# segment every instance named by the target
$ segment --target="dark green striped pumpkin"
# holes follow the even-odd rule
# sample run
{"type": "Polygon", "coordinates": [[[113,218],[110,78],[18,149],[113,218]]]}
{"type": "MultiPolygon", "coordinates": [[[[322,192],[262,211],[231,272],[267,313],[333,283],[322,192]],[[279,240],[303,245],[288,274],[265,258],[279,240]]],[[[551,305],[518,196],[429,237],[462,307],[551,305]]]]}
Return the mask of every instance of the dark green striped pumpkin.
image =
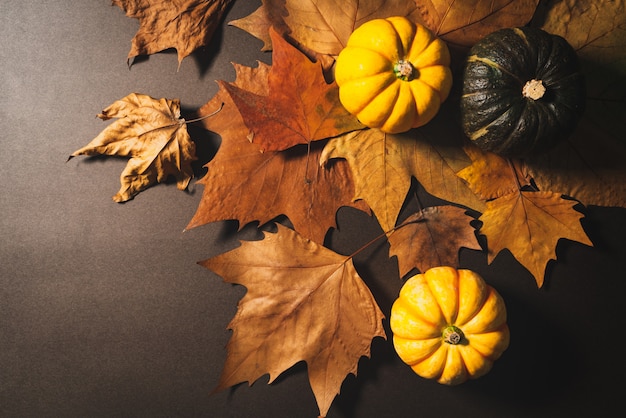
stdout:
{"type": "Polygon", "coordinates": [[[550,34],[540,29],[524,27],[502,29],[486,36],[471,48],[464,71],[461,105],[462,124],[466,135],[478,146],[506,157],[522,157],[547,151],[572,133],[584,110],[585,98],[584,78],[580,70],[575,50],[562,37],[550,34]]]}

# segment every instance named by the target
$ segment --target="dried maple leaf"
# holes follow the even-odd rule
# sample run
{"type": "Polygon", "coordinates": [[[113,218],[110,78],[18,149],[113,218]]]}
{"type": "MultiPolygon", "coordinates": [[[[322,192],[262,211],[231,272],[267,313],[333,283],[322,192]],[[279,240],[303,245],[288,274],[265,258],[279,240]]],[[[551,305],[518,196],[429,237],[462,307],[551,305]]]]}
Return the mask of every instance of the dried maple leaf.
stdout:
{"type": "Polygon", "coordinates": [[[226,282],[240,284],[248,289],[238,306],[238,311],[229,326],[233,333],[227,347],[227,357],[217,391],[246,381],[251,384],[264,374],[268,374],[270,383],[286,370],[301,361],[306,361],[310,383],[322,417],[326,414],[348,373],[356,375],[359,358],[370,355],[371,340],[376,337],[386,337],[381,321],[384,317],[373,296],[354,268],[351,258],[343,256],[300,236],[294,231],[278,224],[278,233],[267,233],[262,241],[243,242],[239,248],[199,263],[224,278],[226,282]]]}
{"type": "Polygon", "coordinates": [[[482,250],[475,236],[475,229],[470,225],[470,221],[474,219],[466,214],[466,210],[455,206],[447,205],[446,206],[428,207],[412,215],[388,236],[390,247],[390,256],[397,256],[400,276],[404,276],[415,268],[422,272],[437,266],[457,266],[460,247],[478,250],[482,250]]]}
{"type": "Polygon", "coordinates": [[[377,18],[384,18],[392,16],[408,16],[416,10],[415,2],[403,0],[370,1],[356,0],[285,0],[285,7],[288,13],[283,18],[290,30],[289,35],[299,43],[311,50],[325,55],[337,55],[344,48],[351,33],[359,26],[366,21],[377,18]]]}
{"type": "Polygon", "coordinates": [[[614,140],[600,127],[584,119],[577,127],[573,136],[548,154],[524,161],[527,169],[540,190],[557,190],[564,194],[574,198],[587,205],[626,207],[626,145],[614,140]]]}
{"type": "Polygon", "coordinates": [[[593,245],[585,233],[579,220],[584,216],[573,208],[578,202],[561,198],[561,194],[549,192],[521,192],[511,193],[488,202],[486,209],[479,219],[484,224],[479,231],[487,237],[488,249],[488,263],[492,262],[500,250],[509,249],[512,254],[521,264],[527,268],[534,277],[539,287],[543,285],[546,266],[550,259],[556,259],[555,248],[559,239],[563,238],[589,245],[593,245]]]}
{"type": "Polygon", "coordinates": [[[393,228],[411,185],[411,177],[415,177],[428,192],[442,199],[480,211],[485,205],[456,174],[470,162],[460,145],[447,143],[445,139],[454,139],[447,128],[446,130],[440,121],[403,134],[390,135],[375,129],[370,129],[354,132],[330,140],[324,150],[321,160],[323,164],[334,158],[346,159],[351,167],[356,186],[354,199],[364,199],[376,216],[384,231],[389,231],[393,228]]]}
{"type": "Polygon", "coordinates": [[[552,0],[547,2],[547,11],[540,26],[548,32],[560,35],[567,39],[577,52],[579,56],[585,60],[593,60],[609,64],[623,58],[626,41],[626,0],[595,0],[591,1],[575,0],[564,0],[556,1],[552,0]]]}
{"type": "Polygon", "coordinates": [[[626,4],[624,0],[609,1],[601,0],[592,2],[564,0],[559,2],[548,2],[546,15],[540,25],[544,30],[563,36],[577,51],[586,80],[588,98],[586,111],[573,136],[549,154],[526,161],[528,169],[540,189],[560,191],[579,200],[587,205],[594,205],[626,207],[626,142],[624,134],[626,127],[626,32],[626,4]]]}
{"type": "MultiPolygon", "coordinates": [[[[210,222],[232,219],[238,220],[241,226],[256,220],[263,224],[280,215],[286,215],[300,234],[317,242],[323,242],[327,230],[336,225],[335,212],[342,206],[351,206],[364,210],[368,210],[363,202],[352,202],[354,186],[349,167],[343,160],[325,169],[320,167],[318,163],[322,145],[294,147],[286,151],[261,153],[259,147],[248,139],[249,131],[229,96],[224,89],[224,83],[220,83],[220,89],[215,97],[200,110],[201,115],[211,113],[224,102],[223,110],[213,117],[203,120],[205,128],[222,135],[222,143],[214,159],[208,163],[208,174],[200,181],[205,187],[198,209],[186,228],[193,228],[210,222]]],[[[268,91],[267,81],[270,67],[260,63],[258,68],[235,65],[237,74],[235,85],[261,95],[268,91]]]]}
{"type": "Polygon", "coordinates": [[[588,99],[585,117],[593,121],[607,133],[611,134],[614,140],[626,145],[626,137],[624,133],[626,124],[626,0],[605,0],[581,1],[564,0],[559,2],[551,1],[547,2],[547,11],[541,26],[544,30],[564,37],[575,49],[580,59],[583,72],[585,73],[588,99]]]}
{"type": "Polygon", "coordinates": [[[519,166],[519,162],[503,158],[493,153],[483,151],[473,144],[469,143],[464,146],[465,151],[472,161],[471,165],[458,172],[457,175],[467,181],[470,188],[480,197],[484,200],[490,200],[511,193],[518,191],[523,186],[529,185],[529,179],[527,175],[519,166]]]}
{"type": "Polygon", "coordinates": [[[268,95],[260,95],[231,84],[222,85],[228,91],[253,136],[252,141],[260,146],[262,151],[280,151],[298,144],[306,144],[338,135],[345,132],[365,128],[361,123],[340,104],[337,83],[329,84],[325,81],[321,65],[312,62],[301,52],[272,30],[271,34],[274,48],[272,59],[273,63],[268,75],[268,95]]]}
{"type": "Polygon", "coordinates": [[[537,7],[539,0],[430,0],[423,0],[417,2],[423,21],[438,36],[450,43],[462,46],[470,46],[486,35],[496,30],[507,27],[524,26],[530,21],[537,7]]]}
{"type": "Polygon", "coordinates": [[[366,21],[377,18],[383,18],[393,16],[409,16],[417,10],[414,1],[400,0],[374,1],[352,0],[263,0],[263,5],[249,16],[230,23],[246,31],[263,41],[265,50],[271,49],[271,41],[268,32],[270,26],[280,27],[281,33],[287,33],[299,46],[308,51],[312,51],[317,54],[335,56],[343,49],[352,31],[366,21]]]}
{"type": "Polygon", "coordinates": [[[131,48],[128,55],[129,64],[135,56],[153,54],[171,48],[177,49],[179,67],[183,59],[199,47],[207,45],[221,22],[223,14],[233,0],[114,0],[111,2],[125,11],[127,16],[139,19],[140,25],[139,29],[132,41],[131,48]]]}
{"type": "Polygon", "coordinates": [[[180,118],[180,103],[178,99],[155,99],[143,94],[132,93],[103,110],[98,117],[104,120],[118,118],[87,145],[71,154],[70,158],[80,155],[111,155],[131,157],[121,176],[121,189],[112,199],[117,202],[123,202],[131,199],[137,194],[152,185],[166,180],[170,175],[175,177],[179,190],[185,190],[193,176],[191,162],[195,160],[195,144],[190,140],[184,119],[180,118]]]}
{"type": "MultiPolygon", "coordinates": [[[[272,42],[269,31],[271,27],[277,28],[282,20],[282,11],[279,9],[273,9],[273,3],[268,6],[268,0],[263,0],[263,4],[248,16],[228,22],[228,25],[235,26],[244,31],[261,40],[263,44],[261,51],[272,51],[272,42]]],[[[282,29],[281,33],[285,31],[282,29]]]]}

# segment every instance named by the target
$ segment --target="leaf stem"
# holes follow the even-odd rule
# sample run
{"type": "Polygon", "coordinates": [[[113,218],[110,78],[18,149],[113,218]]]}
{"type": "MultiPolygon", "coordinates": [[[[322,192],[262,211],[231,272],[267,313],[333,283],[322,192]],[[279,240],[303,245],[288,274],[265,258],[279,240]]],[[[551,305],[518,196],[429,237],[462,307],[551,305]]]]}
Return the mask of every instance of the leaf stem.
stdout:
{"type": "Polygon", "coordinates": [[[515,179],[517,185],[518,191],[521,191],[522,188],[521,183],[517,175],[517,170],[516,172],[515,166],[511,158],[507,158],[507,161],[510,168],[513,176],[515,179]]]}
{"type": "Polygon", "coordinates": [[[395,226],[389,230],[375,237],[351,254],[347,256],[346,261],[353,258],[366,249],[372,245],[377,241],[388,236],[388,235],[401,228],[407,225],[414,223],[423,221],[423,215],[417,218],[411,219],[411,217],[404,221],[400,224],[395,226]]]}
{"type": "Polygon", "coordinates": [[[215,115],[220,112],[223,108],[224,107],[224,103],[222,102],[219,108],[211,113],[194,119],[188,120],[184,120],[184,122],[182,123],[188,124],[198,122],[215,115]]]}

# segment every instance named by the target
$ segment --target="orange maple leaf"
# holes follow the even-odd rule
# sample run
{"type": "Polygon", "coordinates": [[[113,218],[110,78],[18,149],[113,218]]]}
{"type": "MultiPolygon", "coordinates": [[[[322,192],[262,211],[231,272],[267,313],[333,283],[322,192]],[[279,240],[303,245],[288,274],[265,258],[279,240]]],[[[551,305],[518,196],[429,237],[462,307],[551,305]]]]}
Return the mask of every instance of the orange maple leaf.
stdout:
{"type": "Polygon", "coordinates": [[[125,11],[127,16],[139,19],[140,27],[132,41],[131,49],[128,54],[129,64],[135,56],[153,54],[171,48],[177,49],[179,67],[184,58],[200,47],[208,44],[221,21],[224,13],[233,0],[114,0],[111,2],[125,11]]]}
{"type": "Polygon", "coordinates": [[[556,259],[555,248],[559,239],[563,238],[589,245],[593,245],[585,233],[580,222],[583,215],[573,208],[578,202],[561,198],[561,194],[550,192],[522,192],[511,193],[488,202],[484,212],[478,219],[484,223],[479,231],[487,237],[488,249],[488,260],[490,264],[501,250],[508,249],[517,260],[529,270],[536,280],[538,287],[543,286],[546,266],[550,259],[556,259]]]}
{"type": "Polygon", "coordinates": [[[252,141],[260,146],[262,151],[277,151],[286,149],[298,144],[308,144],[313,141],[321,140],[365,127],[340,104],[336,82],[329,84],[325,81],[321,64],[311,62],[306,56],[280,36],[276,31],[270,30],[273,46],[272,66],[268,76],[268,95],[260,95],[231,84],[223,84],[243,117],[245,123],[253,134],[252,141]]]}
{"type": "Polygon", "coordinates": [[[529,185],[530,181],[527,174],[519,166],[521,162],[514,160],[506,159],[494,153],[483,151],[475,145],[471,143],[467,143],[463,148],[472,161],[472,164],[456,173],[458,176],[467,181],[468,185],[476,195],[480,196],[483,200],[490,200],[510,193],[517,192],[521,187],[529,185]]]}
{"type": "MultiPolygon", "coordinates": [[[[221,135],[223,140],[214,159],[207,164],[208,174],[199,182],[204,185],[203,195],[196,212],[186,228],[191,228],[215,221],[237,219],[241,226],[254,221],[265,223],[280,215],[286,215],[300,234],[317,242],[323,242],[328,229],[336,225],[335,212],[342,206],[351,206],[368,211],[364,202],[352,202],[354,186],[348,165],[343,160],[324,168],[318,165],[322,144],[314,144],[309,148],[303,145],[283,151],[261,153],[258,145],[249,141],[249,131],[224,87],[225,83],[220,83],[220,89],[214,98],[199,111],[201,115],[211,113],[223,103],[223,110],[213,117],[202,120],[206,128],[221,135]]],[[[258,68],[235,65],[237,76],[234,84],[257,94],[267,93],[270,67],[260,63],[258,68]]]]}
{"type": "Polygon", "coordinates": [[[274,381],[281,373],[300,361],[306,361],[310,383],[322,417],[326,414],[348,373],[356,375],[359,358],[370,355],[371,340],[376,337],[386,338],[382,322],[384,316],[368,288],[358,275],[350,257],[345,257],[300,236],[289,228],[278,225],[278,233],[266,233],[264,240],[245,242],[236,249],[199,263],[223,277],[226,282],[240,284],[248,289],[238,306],[238,311],[229,326],[233,333],[227,347],[228,353],[225,365],[216,391],[247,381],[252,383],[265,374],[269,374],[269,382],[274,381]]]}

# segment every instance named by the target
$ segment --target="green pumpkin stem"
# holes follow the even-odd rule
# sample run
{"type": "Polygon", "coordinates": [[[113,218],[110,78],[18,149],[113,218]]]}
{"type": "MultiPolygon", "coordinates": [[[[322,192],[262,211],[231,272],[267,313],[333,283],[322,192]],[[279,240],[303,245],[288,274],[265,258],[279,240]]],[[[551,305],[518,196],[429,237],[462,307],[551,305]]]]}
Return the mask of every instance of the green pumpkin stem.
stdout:
{"type": "Polygon", "coordinates": [[[464,339],[464,335],[461,329],[453,325],[449,325],[443,330],[442,335],[443,341],[449,344],[454,345],[460,344],[464,339]]]}

